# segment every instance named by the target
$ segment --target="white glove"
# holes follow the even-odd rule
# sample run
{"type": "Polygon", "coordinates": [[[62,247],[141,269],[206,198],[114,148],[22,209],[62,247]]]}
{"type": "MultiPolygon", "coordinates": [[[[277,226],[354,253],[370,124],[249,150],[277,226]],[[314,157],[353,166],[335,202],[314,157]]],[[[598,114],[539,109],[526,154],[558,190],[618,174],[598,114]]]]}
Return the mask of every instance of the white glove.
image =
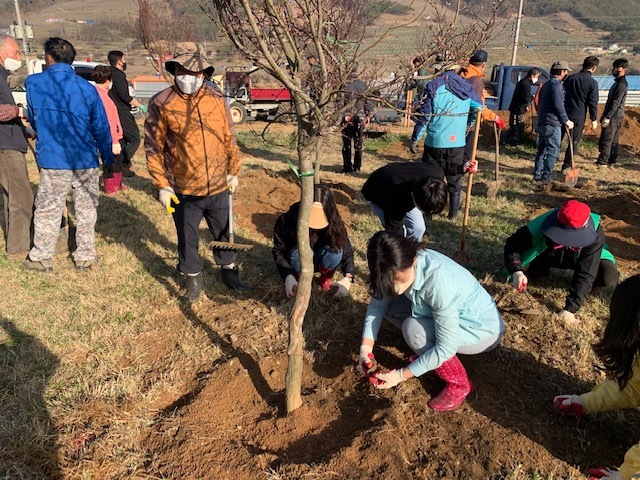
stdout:
{"type": "Polygon", "coordinates": [[[597,129],[598,124],[597,120],[593,120],[592,123],[592,129],[597,129]]]}
{"type": "Polygon", "coordinates": [[[373,354],[373,347],[366,345],[361,345],[360,348],[358,364],[358,369],[363,376],[369,376],[368,370],[374,367],[377,363],[373,354]]]}
{"type": "Polygon", "coordinates": [[[294,276],[295,275],[289,274],[285,279],[285,291],[287,298],[292,298],[296,295],[298,283],[294,276]]]}
{"type": "Polygon", "coordinates": [[[402,369],[397,369],[387,372],[389,373],[379,373],[374,376],[378,379],[378,384],[374,384],[375,388],[380,389],[388,389],[393,387],[401,383],[406,380],[402,376],[402,369]]]}
{"type": "Polygon", "coordinates": [[[116,156],[120,154],[121,152],[121,145],[118,141],[117,143],[112,144],[112,153],[116,156]]]}
{"type": "Polygon", "coordinates": [[[515,288],[521,293],[527,288],[528,284],[528,280],[525,274],[521,271],[517,271],[512,275],[513,279],[511,285],[515,288]]]}
{"type": "Polygon", "coordinates": [[[574,128],[574,122],[570,121],[572,120],[568,120],[565,122],[565,126],[570,130],[574,128]]]}
{"type": "Polygon", "coordinates": [[[554,409],[560,414],[570,416],[581,417],[586,414],[586,410],[583,401],[579,395],[571,394],[573,395],[563,395],[554,397],[553,404],[554,409]]]}
{"type": "Polygon", "coordinates": [[[604,118],[601,120],[601,124],[602,128],[607,128],[610,123],[610,119],[608,118],[604,118]]]}
{"type": "Polygon", "coordinates": [[[175,208],[173,208],[172,203],[176,204],[180,203],[176,195],[174,190],[170,187],[163,187],[159,192],[159,200],[162,205],[167,211],[170,215],[175,212],[175,208]]]}
{"type": "Polygon", "coordinates": [[[564,322],[565,324],[570,326],[573,325],[579,324],[580,322],[581,321],[576,318],[575,314],[563,309],[563,310],[558,313],[558,319],[564,322]]]}
{"type": "Polygon", "coordinates": [[[331,288],[338,288],[332,296],[336,298],[346,297],[347,296],[352,284],[351,278],[344,276],[340,281],[331,283],[331,288]]]}
{"type": "Polygon", "coordinates": [[[234,175],[227,175],[227,182],[228,190],[232,193],[234,193],[238,187],[238,177],[234,175]]]}
{"type": "Polygon", "coordinates": [[[624,480],[621,474],[619,471],[610,469],[605,467],[599,467],[595,468],[589,468],[589,474],[601,480],[624,480]]]}

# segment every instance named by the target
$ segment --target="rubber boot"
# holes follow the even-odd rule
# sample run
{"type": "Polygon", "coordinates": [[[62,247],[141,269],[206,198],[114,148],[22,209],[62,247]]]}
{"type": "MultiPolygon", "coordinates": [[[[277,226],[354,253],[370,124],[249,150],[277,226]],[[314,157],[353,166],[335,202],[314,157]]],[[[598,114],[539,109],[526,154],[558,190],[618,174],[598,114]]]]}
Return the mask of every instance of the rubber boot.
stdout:
{"type": "Polygon", "coordinates": [[[186,286],[187,290],[184,296],[180,297],[184,300],[188,302],[193,302],[197,301],[200,296],[202,290],[204,285],[204,275],[202,271],[196,275],[185,275],[186,281],[186,286]]]}
{"type": "Polygon", "coordinates": [[[455,356],[445,362],[435,370],[435,374],[447,383],[446,387],[435,397],[428,402],[428,406],[434,410],[439,411],[449,411],[457,409],[464,401],[471,391],[471,386],[465,369],[457,356],[455,356]]]}
{"type": "Polygon", "coordinates": [[[322,291],[327,292],[330,288],[332,283],[332,279],[336,269],[331,269],[326,267],[320,266],[319,269],[320,275],[317,279],[317,282],[322,290],[322,291]]]}
{"type": "Polygon", "coordinates": [[[114,172],[114,178],[116,181],[117,185],[117,189],[121,191],[127,190],[128,188],[127,186],[123,184],[123,177],[122,172],[114,172]]]}
{"type": "Polygon", "coordinates": [[[103,184],[105,192],[108,196],[115,195],[118,191],[118,185],[114,172],[114,176],[111,178],[103,178],[103,184]]]}
{"type": "Polygon", "coordinates": [[[229,288],[234,289],[240,291],[252,291],[252,286],[248,284],[241,281],[239,277],[238,267],[234,265],[234,267],[230,269],[226,268],[221,268],[221,279],[224,284],[229,288]]]}
{"type": "Polygon", "coordinates": [[[449,192],[449,210],[448,219],[452,221],[456,221],[458,213],[460,206],[460,202],[461,192],[449,192]]]}

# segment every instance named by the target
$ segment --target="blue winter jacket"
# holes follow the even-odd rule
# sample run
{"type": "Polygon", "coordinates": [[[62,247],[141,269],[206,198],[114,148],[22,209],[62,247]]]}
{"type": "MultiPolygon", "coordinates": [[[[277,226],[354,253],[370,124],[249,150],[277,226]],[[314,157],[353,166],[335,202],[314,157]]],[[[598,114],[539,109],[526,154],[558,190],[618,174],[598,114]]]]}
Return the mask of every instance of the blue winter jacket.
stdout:
{"type": "Polygon", "coordinates": [[[43,168],[65,170],[78,170],[98,167],[98,150],[107,165],[113,163],[112,142],[109,126],[105,110],[96,89],[89,82],[78,76],[70,65],[63,63],[57,63],[48,67],[44,72],[28,76],[25,81],[30,122],[37,133],[36,149],[38,165],[43,168]]]}
{"type": "MultiPolygon", "coordinates": [[[[425,317],[434,323],[435,331],[435,344],[408,367],[414,376],[419,376],[429,371],[434,370],[456,354],[459,346],[474,345],[491,336],[504,331],[504,325],[494,300],[469,271],[444,255],[432,250],[420,250],[417,255],[416,278],[410,290],[410,296],[412,303],[412,316],[416,318],[425,317]]],[[[385,312],[392,299],[386,296],[379,300],[372,297],[366,313],[362,337],[376,340],[385,312]]]]}
{"type": "Polygon", "coordinates": [[[451,148],[465,146],[467,123],[470,110],[482,108],[482,100],[473,89],[472,85],[453,71],[448,71],[428,83],[424,90],[423,97],[417,113],[423,114],[415,120],[418,125],[426,124],[427,134],[425,145],[434,148],[451,148]]]}
{"type": "Polygon", "coordinates": [[[564,102],[565,94],[563,84],[557,77],[554,76],[541,87],[539,95],[538,112],[538,125],[541,126],[547,125],[555,127],[559,127],[565,123],[569,118],[566,112],[564,102]]]}

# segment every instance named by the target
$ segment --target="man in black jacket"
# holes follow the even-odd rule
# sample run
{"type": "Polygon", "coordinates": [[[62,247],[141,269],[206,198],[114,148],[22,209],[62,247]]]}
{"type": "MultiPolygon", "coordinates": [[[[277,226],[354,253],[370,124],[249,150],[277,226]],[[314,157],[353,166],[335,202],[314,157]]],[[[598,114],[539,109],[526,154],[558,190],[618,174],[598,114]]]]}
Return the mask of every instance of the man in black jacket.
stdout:
{"type": "Polygon", "coordinates": [[[629,64],[626,59],[621,58],[614,61],[612,73],[615,79],[614,86],[610,89],[607,100],[601,119],[602,130],[599,142],[599,150],[600,154],[596,163],[601,167],[612,166],[616,163],[618,155],[618,143],[622,122],[624,118],[624,109],[628,88],[628,84],[625,76],[629,64]]]}
{"type": "Polygon", "coordinates": [[[413,238],[417,241],[421,241],[426,230],[423,214],[431,215],[442,211],[446,204],[448,192],[447,186],[444,180],[444,172],[439,166],[425,163],[409,162],[405,163],[392,163],[380,168],[373,172],[362,188],[362,193],[385,229],[398,232],[413,238]]]}
{"type": "Polygon", "coordinates": [[[350,107],[347,114],[343,118],[341,123],[343,143],[342,151],[343,161],[343,168],[342,173],[360,172],[362,161],[363,147],[364,127],[368,124],[370,115],[373,113],[373,106],[372,102],[364,97],[366,89],[366,83],[362,80],[358,78],[358,73],[354,70],[351,76],[351,80],[346,87],[346,102],[350,107]],[[353,144],[353,163],[352,160],[352,142],[353,144]]]}
{"type": "Polygon", "coordinates": [[[34,198],[31,188],[28,175],[25,155],[27,151],[27,141],[25,137],[25,131],[20,116],[24,116],[24,108],[17,107],[11,93],[8,83],[8,78],[11,73],[22,66],[20,47],[14,39],[8,35],[0,34],[0,191],[3,195],[6,249],[10,257],[21,260],[25,260],[31,245],[31,229],[34,198]]]}
{"type": "Polygon", "coordinates": [[[125,72],[127,64],[124,53],[120,51],[110,51],[108,54],[108,60],[111,66],[112,80],[112,87],[108,94],[116,105],[123,132],[123,137],[120,141],[122,149],[120,155],[116,156],[114,163],[114,173],[122,172],[124,177],[131,177],[136,175],[130,168],[132,163],[132,159],[140,144],[140,134],[138,126],[131,112],[131,107],[139,107],[143,112],[147,109],[129,94],[129,87],[125,72]]]}
{"type": "MultiPolygon", "coordinates": [[[[574,154],[577,153],[579,143],[582,137],[586,118],[587,110],[588,110],[594,131],[597,127],[597,115],[599,96],[599,90],[598,83],[591,77],[596,70],[599,64],[599,59],[594,56],[584,58],[582,70],[575,74],[568,76],[564,82],[565,94],[565,109],[569,119],[575,124],[572,130],[573,150],[574,154]]],[[[565,155],[562,171],[565,173],[571,168],[571,155],[569,145],[565,155]]]]}
{"type": "Polygon", "coordinates": [[[510,129],[507,134],[506,143],[513,146],[519,145],[521,141],[525,126],[525,113],[529,110],[534,98],[532,91],[532,86],[538,82],[540,74],[540,69],[536,67],[532,67],[527,73],[527,75],[517,83],[509,108],[510,113],[509,124],[510,129]]]}

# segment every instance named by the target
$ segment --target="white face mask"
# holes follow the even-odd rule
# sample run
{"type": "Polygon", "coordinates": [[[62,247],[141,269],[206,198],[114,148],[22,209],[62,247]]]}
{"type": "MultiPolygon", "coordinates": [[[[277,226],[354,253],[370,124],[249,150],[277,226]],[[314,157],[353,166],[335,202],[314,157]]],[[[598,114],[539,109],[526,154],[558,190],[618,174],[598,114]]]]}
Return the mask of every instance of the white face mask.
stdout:
{"type": "Polygon", "coordinates": [[[111,82],[110,81],[109,86],[107,90],[111,90],[113,86],[113,82],[111,82]]]}
{"type": "Polygon", "coordinates": [[[188,74],[186,75],[178,75],[175,77],[177,86],[184,94],[191,95],[197,92],[202,86],[204,81],[204,77],[188,74]]]}
{"type": "Polygon", "coordinates": [[[534,84],[538,82],[538,78],[532,78],[531,81],[532,84],[534,84]]]}
{"type": "Polygon", "coordinates": [[[4,66],[8,71],[13,72],[17,71],[18,69],[22,67],[22,61],[11,58],[8,58],[4,60],[4,66]]]}

